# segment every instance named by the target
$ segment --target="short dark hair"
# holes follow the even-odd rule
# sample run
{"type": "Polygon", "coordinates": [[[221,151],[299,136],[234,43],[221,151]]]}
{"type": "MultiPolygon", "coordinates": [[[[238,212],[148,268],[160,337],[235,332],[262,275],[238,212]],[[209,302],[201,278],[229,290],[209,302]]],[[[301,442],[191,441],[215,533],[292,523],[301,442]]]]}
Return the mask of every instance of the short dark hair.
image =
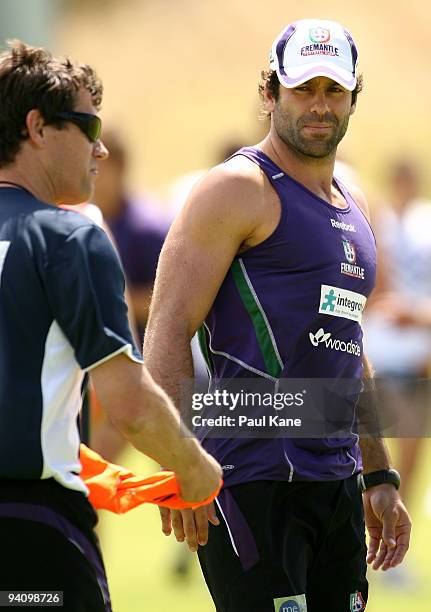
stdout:
{"type": "MultiPolygon", "coordinates": [[[[261,73],[261,80],[258,85],[259,96],[263,103],[265,89],[267,89],[274,99],[278,101],[280,88],[280,82],[277,74],[275,70],[263,70],[261,73]]],[[[357,78],[356,88],[352,91],[352,106],[356,103],[358,94],[363,90],[363,75],[359,74],[357,78]]],[[[261,114],[266,117],[270,115],[265,109],[261,109],[261,114]]]]}
{"type": "Polygon", "coordinates": [[[78,64],[66,58],[54,58],[47,50],[30,46],[18,40],[10,40],[8,44],[8,49],[0,55],[0,168],[13,162],[24,140],[28,138],[25,123],[28,112],[33,109],[38,109],[47,124],[52,124],[61,129],[66,122],[53,118],[58,111],[73,111],[79,89],[86,89],[90,94],[95,108],[99,110],[102,98],[103,87],[94,70],[86,64],[78,64]]]}

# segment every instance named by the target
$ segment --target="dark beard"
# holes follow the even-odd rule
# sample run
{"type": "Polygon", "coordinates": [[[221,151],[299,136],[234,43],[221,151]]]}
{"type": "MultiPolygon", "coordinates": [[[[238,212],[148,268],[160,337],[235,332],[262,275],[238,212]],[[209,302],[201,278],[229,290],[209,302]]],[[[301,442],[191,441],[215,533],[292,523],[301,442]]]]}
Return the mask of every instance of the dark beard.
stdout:
{"type": "Polygon", "coordinates": [[[341,124],[338,121],[333,115],[323,118],[321,122],[334,124],[335,128],[332,135],[329,139],[306,139],[301,136],[300,129],[305,125],[311,125],[316,122],[315,118],[311,119],[306,117],[301,119],[296,128],[293,127],[284,120],[279,113],[274,113],[274,127],[280,139],[295,153],[302,157],[321,159],[328,157],[334,154],[339,143],[346,133],[349,122],[350,116],[346,117],[341,124]]]}

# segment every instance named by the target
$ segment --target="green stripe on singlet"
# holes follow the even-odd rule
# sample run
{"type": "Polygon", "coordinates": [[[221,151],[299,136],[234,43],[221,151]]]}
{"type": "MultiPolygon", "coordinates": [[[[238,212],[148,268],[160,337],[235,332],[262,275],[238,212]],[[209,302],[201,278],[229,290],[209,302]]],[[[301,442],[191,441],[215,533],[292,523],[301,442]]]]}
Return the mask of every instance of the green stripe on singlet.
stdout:
{"type": "Polygon", "coordinates": [[[267,373],[276,378],[280,375],[282,368],[271,337],[268,324],[263,315],[261,308],[253,294],[250,288],[239,261],[235,259],[231,266],[232,275],[241,299],[251,319],[254,328],[257,341],[263,357],[267,373]]]}
{"type": "Polygon", "coordinates": [[[208,368],[209,372],[213,373],[213,369],[212,364],[209,353],[206,337],[205,327],[203,323],[198,329],[198,339],[200,348],[203,356],[208,368]]]}

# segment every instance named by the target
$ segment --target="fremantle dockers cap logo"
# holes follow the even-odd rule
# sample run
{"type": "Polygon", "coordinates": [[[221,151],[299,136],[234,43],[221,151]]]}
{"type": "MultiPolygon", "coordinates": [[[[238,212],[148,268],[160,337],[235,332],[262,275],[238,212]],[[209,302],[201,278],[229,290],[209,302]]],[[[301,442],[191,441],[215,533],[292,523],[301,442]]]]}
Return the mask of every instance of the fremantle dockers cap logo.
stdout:
{"type": "Polygon", "coordinates": [[[309,36],[311,41],[315,43],[325,43],[329,41],[330,39],[330,30],[325,28],[317,27],[315,28],[311,28],[309,31],[309,36]]]}

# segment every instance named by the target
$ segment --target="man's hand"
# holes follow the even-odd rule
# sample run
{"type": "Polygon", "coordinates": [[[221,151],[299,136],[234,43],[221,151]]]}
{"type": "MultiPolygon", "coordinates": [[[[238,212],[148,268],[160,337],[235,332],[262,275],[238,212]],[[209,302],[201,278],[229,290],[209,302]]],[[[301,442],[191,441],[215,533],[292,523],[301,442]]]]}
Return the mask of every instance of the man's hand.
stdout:
{"type": "MultiPolygon", "coordinates": [[[[214,502],[196,509],[175,510],[159,507],[163,533],[168,536],[173,531],[178,542],[186,541],[190,550],[196,553],[199,545],[204,546],[208,540],[208,521],[216,526],[220,524],[216,514],[214,502]]],[[[220,484],[222,476],[222,470],[218,462],[199,445],[199,455],[195,462],[186,464],[184,471],[180,470],[176,472],[180,487],[180,494],[185,501],[196,502],[204,500],[212,494],[220,484]]]]}
{"type": "Polygon", "coordinates": [[[395,487],[390,484],[376,485],[363,492],[363,500],[365,520],[369,536],[367,563],[372,564],[373,570],[386,570],[401,563],[409,547],[411,528],[411,521],[408,513],[395,487]]]}
{"type": "Polygon", "coordinates": [[[160,507],[159,509],[161,517],[162,526],[162,530],[165,535],[170,535],[173,529],[176,538],[178,542],[186,541],[190,551],[196,552],[199,545],[204,546],[208,540],[208,521],[217,527],[220,522],[216,515],[214,501],[207,506],[203,506],[195,510],[187,509],[181,511],[160,507]]]}
{"type": "Polygon", "coordinates": [[[197,441],[193,440],[195,453],[192,461],[188,460],[174,470],[179,484],[180,494],[183,500],[191,503],[204,501],[209,497],[216,492],[221,483],[222,477],[222,468],[216,460],[199,445],[197,441]]]}

